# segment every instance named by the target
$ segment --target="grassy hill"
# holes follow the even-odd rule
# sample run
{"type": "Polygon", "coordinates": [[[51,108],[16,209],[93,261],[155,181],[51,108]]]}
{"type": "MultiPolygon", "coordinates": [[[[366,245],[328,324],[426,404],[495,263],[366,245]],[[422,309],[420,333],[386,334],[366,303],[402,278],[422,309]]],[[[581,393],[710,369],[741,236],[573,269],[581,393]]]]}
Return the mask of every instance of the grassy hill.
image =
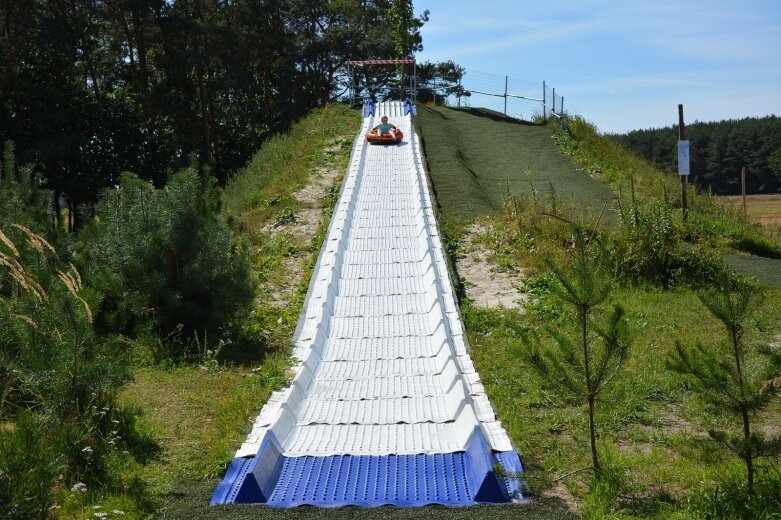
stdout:
{"type": "MultiPolygon", "coordinates": [[[[451,254],[459,255],[466,230],[480,229],[476,240],[497,269],[524,269],[531,276],[526,285],[531,297],[523,309],[480,309],[467,300],[460,302],[472,356],[497,413],[520,452],[528,471],[527,478],[534,496],[554,495],[576,504],[583,518],[769,518],[781,512],[778,459],[765,459],[763,484],[754,496],[746,493],[740,461],[709,441],[707,432],[714,428],[740,429],[729,413],[708,413],[693,390],[690,381],[666,368],[678,344],[718,349],[727,341],[723,325],[709,313],[697,295],[712,282],[710,273],[724,258],[732,269],[756,276],[764,287],[764,301],[757,307],[747,331],[747,342],[753,346],[781,345],[781,297],[777,240],[711,196],[690,189],[688,220],[681,219],[679,178],[664,173],[600,134],[584,120],[571,120],[568,131],[503,120],[501,116],[439,108],[421,110],[418,124],[439,205],[451,254]],[[563,267],[573,260],[571,220],[590,227],[595,220],[582,210],[594,196],[615,202],[607,207],[614,221],[591,232],[608,246],[615,283],[611,299],[624,307],[633,339],[630,358],[610,393],[598,404],[599,444],[609,477],[596,482],[584,468],[589,466],[587,425],[583,407],[573,403],[537,374],[523,356],[525,334],[538,333],[544,342],[552,342],[554,334],[572,329],[573,318],[550,289],[553,281],[544,257],[563,267]],[[573,193],[574,204],[552,204],[551,197],[537,196],[517,182],[498,205],[473,185],[510,173],[522,159],[519,152],[511,162],[482,152],[494,137],[476,147],[462,146],[458,132],[478,128],[483,135],[508,135],[507,127],[515,128],[515,137],[536,133],[547,145],[526,152],[537,155],[532,178],[543,177],[557,194],[573,193]],[[463,223],[473,207],[489,208],[469,227],[463,223]],[[454,184],[471,184],[472,189],[455,189],[454,184]],[[487,121],[497,126],[492,134],[487,121]]],[[[781,421],[781,404],[776,400],[755,424],[756,430],[774,436],[781,421]]],[[[507,148],[526,148],[520,139],[507,148]]],[[[750,363],[759,366],[762,357],[753,356],[750,363]]]]}
{"type": "Polygon", "coordinates": [[[552,139],[551,132],[546,126],[512,119],[485,109],[459,109],[421,106],[415,119],[416,129],[420,136],[435,197],[445,215],[464,220],[501,210],[508,194],[529,194],[533,191],[546,200],[556,197],[561,205],[573,203],[579,208],[601,207],[604,201],[613,199],[614,195],[604,184],[594,180],[586,172],[578,170],[552,139]]]}
{"type": "MultiPolygon", "coordinates": [[[[105,507],[125,510],[128,518],[144,518],[153,510],[165,518],[460,518],[714,518],[733,515],[748,501],[740,486],[741,464],[705,441],[707,429],[715,424],[685,380],[664,368],[676,343],[712,345],[721,333],[720,325],[698,301],[690,273],[672,273],[670,285],[642,279],[617,278],[614,296],[625,306],[635,342],[625,371],[599,408],[600,448],[611,478],[610,485],[592,486],[588,465],[587,435],[581,406],[560,398],[522,359],[521,331],[568,330],[570,319],[550,291],[551,278],[542,259],[545,255],[566,266],[571,259],[571,230],[561,219],[577,220],[599,201],[607,201],[615,224],[599,234],[623,233],[618,207],[627,210],[630,191],[659,211],[637,214],[648,218],[669,259],[691,261],[731,254],[745,258],[735,244],[754,244],[755,249],[773,251],[774,240],[706,197],[692,193],[689,224],[682,223],[675,207],[675,182],[593,131],[584,121],[574,121],[569,132],[558,137],[549,127],[509,121],[491,112],[420,108],[417,123],[424,147],[449,252],[456,255],[468,224],[477,220],[483,230],[482,241],[497,269],[520,266],[532,269],[528,287],[532,297],[524,309],[478,309],[465,299],[460,303],[473,359],[499,417],[523,457],[533,498],[528,505],[451,509],[439,507],[322,510],[313,508],[278,510],[254,506],[208,507],[208,500],[257,411],[271,391],[286,385],[290,339],[336,191],[326,189],[316,203],[301,203],[301,192],[320,180],[323,170],[344,169],[360,115],[343,107],[331,107],[302,121],[289,135],[270,141],[224,192],[230,218],[250,249],[260,283],[250,333],[264,336],[264,352],[231,352],[228,345],[216,364],[209,360],[194,366],[150,366],[137,371],[136,382],[123,393],[124,402],[141,410],[140,427],[159,441],[158,450],[146,465],[124,468],[126,487],[99,501],[105,507]],[[308,228],[304,222],[317,205],[325,210],[319,224],[308,228]],[[312,138],[324,124],[335,139],[312,138]],[[291,272],[301,275],[291,287],[291,272]]],[[[781,289],[767,288],[764,303],[757,311],[747,335],[752,344],[781,342],[781,289]]],[[[772,475],[779,461],[769,460],[762,470],[757,498],[766,511],[779,512],[780,479],[772,475]]],[[[771,434],[781,422],[781,405],[776,401],[756,425],[771,434]]],[[[616,250],[628,263],[639,250],[616,250]]],[[[62,517],[81,518],[75,508],[62,517]]]]}

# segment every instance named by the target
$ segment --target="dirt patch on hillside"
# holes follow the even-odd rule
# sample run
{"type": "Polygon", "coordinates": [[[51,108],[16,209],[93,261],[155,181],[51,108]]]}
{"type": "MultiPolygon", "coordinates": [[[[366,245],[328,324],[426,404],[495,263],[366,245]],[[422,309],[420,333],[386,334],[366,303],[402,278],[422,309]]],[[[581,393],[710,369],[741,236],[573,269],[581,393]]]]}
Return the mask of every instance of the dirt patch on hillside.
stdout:
{"type": "Polygon", "coordinates": [[[563,481],[557,481],[552,486],[552,487],[546,490],[541,493],[542,496],[561,500],[566,506],[569,511],[575,514],[579,514],[579,508],[577,500],[564,483],[563,481]]]}
{"type": "Polygon", "coordinates": [[[463,253],[455,258],[456,269],[463,283],[466,296],[471,299],[476,306],[486,308],[500,307],[509,308],[520,308],[529,296],[523,292],[524,281],[526,277],[523,268],[517,272],[509,272],[501,270],[497,264],[490,259],[490,253],[485,246],[477,242],[475,238],[486,231],[482,226],[472,225],[468,229],[463,239],[464,245],[463,253]]]}
{"type": "Polygon", "coordinates": [[[301,205],[283,225],[268,224],[265,229],[272,239],[276,237],[283,236],[292,253],[280,259],[280,274],[277,278],[278,283],[272,284],[267,302],[276,307],[283,307],[289,304],[291,295],[300,285],[306,272],[310,243],[326,215],[327,206],[332,203],[334,190],[338,190],[339,183],[344,170],[333,165],[333,157],[340,153],[340,144],[336,142],[323,149],[322,153],[325,157],[325,161],[312,168],[308,184],[292,194],[301,205]]]}

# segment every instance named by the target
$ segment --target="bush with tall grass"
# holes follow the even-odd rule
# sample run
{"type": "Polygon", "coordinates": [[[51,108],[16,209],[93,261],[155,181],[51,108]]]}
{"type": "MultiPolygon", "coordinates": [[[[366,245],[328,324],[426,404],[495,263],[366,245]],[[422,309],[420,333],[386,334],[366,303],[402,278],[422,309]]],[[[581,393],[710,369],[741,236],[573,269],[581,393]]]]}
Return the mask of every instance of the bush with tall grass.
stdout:
{"type": "Polygon", "coordinates": [[[0,229],[0,331],[0,424],[0,495],[17,518],[45,517],[56,475],[66,487],[78,482],[104,485],[111,480],[107,460],[110,453],[124,448],[124,441],[117,436],[119,411],[116,405],[117,391],[130,377],[123,349],[113,338],[97,335],[93,327],[93,309],[100,298],[99,293],[85,286],[79,273],[73,265],[64,261],[48,241],[25,226],[14,224],[0,229]],[[27,450],[36,450],[26,457],[20,455],[27,450]]]}
{"type": "MultiPolygon", "coordinates": [[[[253,286],[247,256],[219,215],[219,191],[210,177],[192,167],[176,173],[162,190],[129,173],[123,175],[120,187],[103,195],[97,208],[97,219],[88,231],[85,248],[86,264],[92,267],[88,280],[103,292],[104,297],[96,313],[96,322],[101,330],[136,336],[151,333],[157,336],[178,335],[185,338],[224,338],[231,323],[252,300],[253,286]]],[[[177,342],[185,348],[195,343],[177,342]]],[[[179,355],[183,353],[173,351],[163,355],[179,355]]]]}
{"type": "Polygon", "coordinates": [[[700,287],[712,282],[723,269],[720,260],[711,248],[691,234],[672,206],[664,199],[649,198],[641,203],[635,196],[634,185],[632,180],[629,200],[619,202],[620,226],[614,231],[611,243],[614,271],[617,279],[637,283],[649,283],[667,288],[677,285],[700,287]]]}

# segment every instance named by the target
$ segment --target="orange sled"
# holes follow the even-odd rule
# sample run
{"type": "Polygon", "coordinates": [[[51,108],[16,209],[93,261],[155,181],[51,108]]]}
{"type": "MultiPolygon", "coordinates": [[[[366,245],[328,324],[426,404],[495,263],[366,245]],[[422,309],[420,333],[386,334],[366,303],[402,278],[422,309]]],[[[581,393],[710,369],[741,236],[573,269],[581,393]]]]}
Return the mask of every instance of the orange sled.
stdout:
{"type": "Polygon", "coordinates": [[[395,129],[386,134],[381,134],[379,130],[370,130],[366,135],[367,140],[372,144],[395,144],[400,142],[403,138],[403,134],[399,129],[395,129]]]}

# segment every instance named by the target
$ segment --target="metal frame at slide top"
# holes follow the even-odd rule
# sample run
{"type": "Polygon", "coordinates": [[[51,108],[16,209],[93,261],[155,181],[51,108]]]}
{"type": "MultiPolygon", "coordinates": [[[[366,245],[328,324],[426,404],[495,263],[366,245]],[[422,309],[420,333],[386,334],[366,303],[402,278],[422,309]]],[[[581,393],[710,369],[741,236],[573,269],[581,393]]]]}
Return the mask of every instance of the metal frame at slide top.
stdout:
{"type": "Polygon", "coordinates": [[[320,507],[441,504],[459,506],[522,500],[521,461],[495,415],[469,357],[429,193],[419,146],[408,111],[401,102],[378,103],[374,114],[364,117],[326,238],[316,264],[294,338],[295,376],[289,388],[274,393],[255,421],[252,430],[214,494],[212,504],[255,503],[278,507],[312,505],[320,507]],[[399,145],[369,147],[363,135],[385,115],[407,136],[399,145]],[[497,464],[504,468],[500,475],[495,472],[497,464]]]}

